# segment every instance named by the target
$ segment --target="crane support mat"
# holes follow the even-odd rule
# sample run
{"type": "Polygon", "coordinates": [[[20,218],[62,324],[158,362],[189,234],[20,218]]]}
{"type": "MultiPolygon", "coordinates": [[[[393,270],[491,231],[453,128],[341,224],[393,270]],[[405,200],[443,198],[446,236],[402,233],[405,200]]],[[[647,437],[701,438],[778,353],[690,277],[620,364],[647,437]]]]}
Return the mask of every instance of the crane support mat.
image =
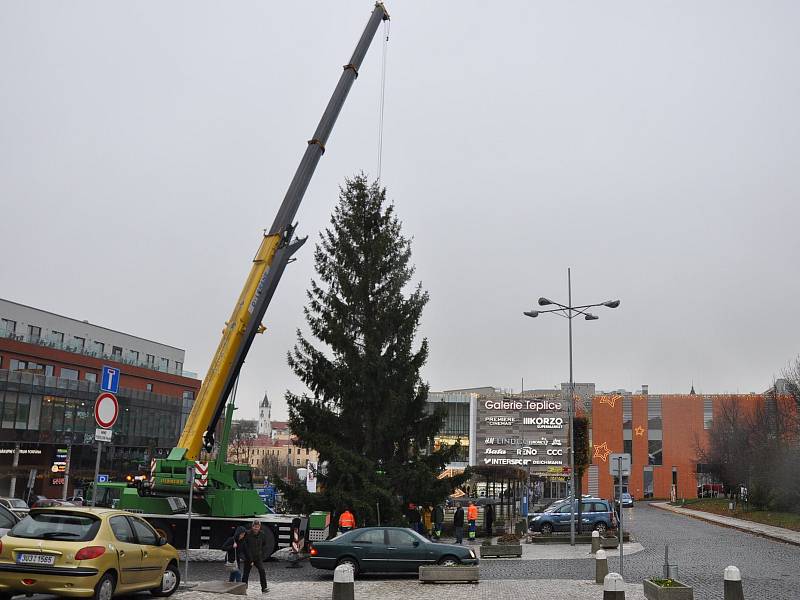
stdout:
{"type": "Polygon", "coordinates": [[[239,582],[215,581],[211,581],[209,582],[205,582],[194,588],[194,591],[198,591],[214,593],[226,593],[238,595],[247,595],[247,584],[239,582]]]}

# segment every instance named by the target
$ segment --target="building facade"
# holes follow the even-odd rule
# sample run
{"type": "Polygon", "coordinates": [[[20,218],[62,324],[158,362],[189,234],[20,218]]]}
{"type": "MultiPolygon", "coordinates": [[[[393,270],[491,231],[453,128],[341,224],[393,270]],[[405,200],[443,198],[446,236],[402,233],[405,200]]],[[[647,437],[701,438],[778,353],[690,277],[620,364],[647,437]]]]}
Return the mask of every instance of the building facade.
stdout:
{"type": "Polygon", "coordinates": [[[183,371],[184,350],[5,300],[0,300],[0,458],[0,495],[22,496],[31,481],[33,493],[60,498],[80,489],[93,478],[97,445],[94,441],[94,402],[100,391],[98,383],[104,365],[117,367],[121,372],[118,395],[120,413],[112,432],[112,442],[105,445],[101,457],[101,472],[113,480],[123,480],[128,475],[134,475],[154,457],[165,456],[176,443],[200,386],[200,381],[183,371]]]}

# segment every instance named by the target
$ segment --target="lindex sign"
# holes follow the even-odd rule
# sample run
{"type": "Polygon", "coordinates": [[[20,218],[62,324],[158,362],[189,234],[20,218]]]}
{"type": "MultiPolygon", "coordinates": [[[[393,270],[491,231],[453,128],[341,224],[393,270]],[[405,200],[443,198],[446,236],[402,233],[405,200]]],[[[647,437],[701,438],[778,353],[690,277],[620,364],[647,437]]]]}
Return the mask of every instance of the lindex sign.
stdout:
{"type": "Polygon", "coordinates": [[[558,397],[526,397],[490,394],[478,396],[476,407],[476,464],[484,466],[509,466],[528,469],[534,474],[555,478],[568,472],[568,408],[565,401],[558,397]]]}

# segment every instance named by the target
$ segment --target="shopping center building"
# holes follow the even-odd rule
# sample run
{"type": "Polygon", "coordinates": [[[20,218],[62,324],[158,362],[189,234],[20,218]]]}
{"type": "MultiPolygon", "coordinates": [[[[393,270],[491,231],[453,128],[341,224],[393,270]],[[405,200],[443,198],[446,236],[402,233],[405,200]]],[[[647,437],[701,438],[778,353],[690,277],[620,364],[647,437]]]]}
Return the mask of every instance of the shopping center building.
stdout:
{"type": "Polygon", "coordinates": [[[71,495],[93,479],[96,456],[94,402],[100,392],[98,382],[103,366],[113,366],[121,371],[118,395],[120,415],[113,429],[112,442],[103,448],[100,472],[113,480],[124,480],[127,475],[134,475],[154,457],[163,457],[174,447],[201,383],[194,374],[183,370],[185,353],[182,349],[13,302],[0,299],[0,496],[25,494],[29,479],[33,484],[33,493],[58,498],[71,495]]]}

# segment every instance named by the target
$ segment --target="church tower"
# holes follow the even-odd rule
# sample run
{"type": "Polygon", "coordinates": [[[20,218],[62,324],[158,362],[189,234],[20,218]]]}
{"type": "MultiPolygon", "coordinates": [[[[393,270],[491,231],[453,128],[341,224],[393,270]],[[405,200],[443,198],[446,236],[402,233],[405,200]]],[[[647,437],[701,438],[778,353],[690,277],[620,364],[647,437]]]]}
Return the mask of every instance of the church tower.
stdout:
{"type": "Polygon", "coordinates": [[[271,421],[271,406],[266,393],[266,391],[260,404],[259,413],[259,418],[257,432],[259,436],[272,436],[271,421]]]}

